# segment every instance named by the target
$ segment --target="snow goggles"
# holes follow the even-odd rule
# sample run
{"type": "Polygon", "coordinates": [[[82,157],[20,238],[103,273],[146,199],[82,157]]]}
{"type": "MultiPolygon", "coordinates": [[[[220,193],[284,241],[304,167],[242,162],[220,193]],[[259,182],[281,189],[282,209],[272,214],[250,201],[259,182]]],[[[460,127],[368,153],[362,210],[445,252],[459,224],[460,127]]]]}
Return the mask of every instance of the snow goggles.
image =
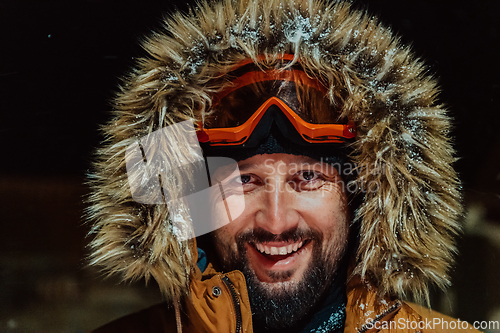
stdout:
{"type": "Polygon", "coordinates": [[[250,62],[236,70],[244,73],[232,80],[230,86],[217,93],[212,100],[212,110],[203,123],[198,125],[197,134],[199,142],[208,144],[212,146],[235,146],[245,144],[254,133],[260,127],[270,127],[272,122],[276,123],[280,129],[291,125],[306,143],[342,143],[355,137],[356,133],[354,122],[340,119],[340,110],[332,105],[328,97],[326,88],[317,80],[310,77],[302,70],[293,67],[267,70],[263,71],[250,62]],[[254,67],[249,71],[243,68],[248,66],[254,67]]]}

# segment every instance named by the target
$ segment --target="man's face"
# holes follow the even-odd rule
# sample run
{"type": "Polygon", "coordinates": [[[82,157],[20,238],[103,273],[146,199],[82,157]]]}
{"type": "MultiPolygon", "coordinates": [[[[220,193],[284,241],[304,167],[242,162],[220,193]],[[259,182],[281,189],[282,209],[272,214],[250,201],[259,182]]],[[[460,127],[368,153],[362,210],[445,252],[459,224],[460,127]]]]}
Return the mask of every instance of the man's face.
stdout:
{"type": "MultiPolygon", "coordinates": [[[[238,269],[245,273],[254,315],[254,322],[272,328],[284,327],[294,325],[302,319],[325,293],[328,289],[347,247],[349,217],[343,182],[336,169],[331,166],[308,157],[283,154],[255,155],[238,163],[240,176],[226,181],[226,188],[230,187],[232,182],[243,187],[245,206],[243,213],[230,223],[214,232],[216,250],[224,270],[228,271],[238,269]]],[[[227,220],[226,207],[219,203],[212,212],[214,221],[227,220]]],[[[227,204],[238,201],[228,195],[227,204]]],[[[225,178],[222,171],[218,177],[216,171],[215,178],[225,178]]]]}

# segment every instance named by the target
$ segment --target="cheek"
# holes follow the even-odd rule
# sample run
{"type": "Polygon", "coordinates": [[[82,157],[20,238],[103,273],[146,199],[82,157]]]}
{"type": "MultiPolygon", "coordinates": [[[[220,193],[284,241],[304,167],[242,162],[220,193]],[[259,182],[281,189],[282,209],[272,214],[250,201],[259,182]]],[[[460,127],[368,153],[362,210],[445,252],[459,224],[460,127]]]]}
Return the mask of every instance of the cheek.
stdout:
{"type": "Polygon", "coordinates": [[[344,194],[336,190],[331,191],[324,191],[316,193],[303,200],[300,204],[300,210],[301,214],[308,226],[321,232],[323,236],[323,248],[326,252],[333,262],[337,261],[345,250],[348,242],[349,226],[349,216],[348,212],[347,201],[344,194]]]}
{"type": "Polygon", "coordinates": [[[332,187],[318,191],[302,196],[298,201],[298,208],[306,221],[313,221],[317,228],[325,231],[332,229],[340,231],[347,229],[349,213],[346,196],[337,187],[333,186],[332,187]]]}
{"type": "MultiPolygon", "coordinates": [[[[245,199],[244,195],[240,194],[231,194],[226,197],[222,191],[217,187],[212,194],[211,198],[211,222],[214,230],[225,226],[231,223],[240,218],[240,216],[244,213],[245,209],[245,199]]],[[[230,191],[225,191],[225,193],[230,193],[230,191]]]]}
{"type": "Polygon", "coordinates": [[[230,234],[225,230],[226,228],[224,227],[219,229],[214,232],[214,242],[217,253],[219,258],[225,263],[231,258],[233,253],[237,251],[237,246],[230,234]]]}
{"type": "Polygon", "coordinates": [[[217,202],[212,206],[211,219],[214,230],[220,230],[220,232],[225,234],[234,236],[243,225],[245,220],[245,215],[246,211],[244,202],[242,203],[242,198],[237,198],[231,197],[226,200],[217,202]]]}
{"type": "Polygon", "coordinates": [[[211,219],[211,223],[213,230],[219,230],[219,229],[224,227],[230,223],[230,220],[225,206],[223,201],[219,201],[212,204],[211,219]]]}
{"type": "Polygon", "coordinates": [[[228,211],[226,207],[222,202],[214,207],[212,214],[212,218],[215,227],[214,235],[216,239],[216,244],[222,257],[226,256],[228,251],[234,253],[238,251],[236,240],[237,235],[244,231],[247,219],[245,217],[245,213],[241,214],[234,220],[230,219],[231,215],[228,211]]]}

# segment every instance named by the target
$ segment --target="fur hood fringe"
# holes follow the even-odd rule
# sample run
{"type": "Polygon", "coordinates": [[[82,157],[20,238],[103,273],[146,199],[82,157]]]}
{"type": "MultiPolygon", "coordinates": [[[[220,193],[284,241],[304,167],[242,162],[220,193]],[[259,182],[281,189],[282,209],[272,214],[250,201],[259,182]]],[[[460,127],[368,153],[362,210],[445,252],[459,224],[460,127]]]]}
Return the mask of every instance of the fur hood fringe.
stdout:
{"type": "Polygon", "coordinates": [[[355,214],[354,222],[361,225],[354,273],[373,282],[380,294],[426,300],[429,283],[443,288],[449,285],[448,272],[455,252],[454,238],[461,229],[458,221],[462,212],[459,181],[451,165],[455,161],[449,137],[450,122],[443,107],[437,103],[438,86],[422,62],[388,29],[371,16],[351,9],[348,2],[327,3],[319,0],[220,0],[209,4],[204,2],[187,15],[177,13],[166,19],[162,29],[151,34],[142,44],[148,55],[139,59],[130,73],[126,76],[114,102],[113,118],[103,129],[105,141],[98,150],[90,182],[92,190],[87,217],[92,221],[91,264],[100,265],[110,274],[120,274],[127,280],[154,277],[167,300],[179,299],[187,293],[190,280],[194,277],[196,257],[194,242],[179,240],[165,205],[145,205],[133,200],[128,184],[125,156],[127,147],[146,135],[166,126],[183,121],[202,119],[209,109],[211,97],[222,86],[211,83],[243,59],[251,59],[258,64],[271,64],[283,53],[293,54],[307,73],[318,78],[328,86],[330,95],[341,90],[343,98],[342,113],[356,122],[357,134],[351,158],[359,167],[357,181],[360,187],[378,186],[376,190],[366,191],[363,202],[355,214]]]}

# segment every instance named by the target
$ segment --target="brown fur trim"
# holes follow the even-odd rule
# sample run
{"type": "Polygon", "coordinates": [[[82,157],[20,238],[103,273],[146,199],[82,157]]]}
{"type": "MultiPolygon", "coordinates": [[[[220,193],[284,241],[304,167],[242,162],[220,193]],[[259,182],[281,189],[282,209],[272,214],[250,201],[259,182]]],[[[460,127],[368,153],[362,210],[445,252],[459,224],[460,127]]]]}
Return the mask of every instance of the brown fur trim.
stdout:
{"type": "Polygon", "coordinates": [[[177,14],[166,20],[163,30],[152,34],[143,45],[149,55],[139,60],[129,76],[124,78],[122,87],[116,98],[113,119],[103,129],[107,140],[98,151],[94,172],[90,178],[93,191],[88,215],[93,222],[92,263],[102,265],[111,273],[122,273],[126,279],[154,276],[168,299],[186,294],[195,259],[189,244],[179,241],[172,231],[173,227],[165,207],[139,204],[132,200],[128,185],[125,164],[125,149],[143,136],[174,122],[204,119],[210,107],[210,96],[224,84],[217,78],[239,61],[249,58],[258,63],[257,57],[266,53],[268,60],[259,62],[263,66],[270,65],[282,53],[293,53],[308,73],[328,85],[332,101],[337,96],[343,96],[343,114],[356,122],[358,132],[352,157],[359,167],[358,183],[366,188],[378,185],[377,191],[368,191],[355,219],[361,230],[355,273],[374,279],[381,294],[426,298],[429,282],[444,288],[449,283],[447,272],[453,261],[454,237],[460,229],[457,221],[461,214],[459,183],[451,165],[454,161],[453,152],[448,135],[449,120],[443,107],[436,104],[438,88],[434,79],[429,77],[423,64],[391,32],[372,17],[350,9],[347,3],[337,2],[328,5],[316,0],[285,1],[271,0],[223,0],[210,4],[202,3],[198,9],[188,16],[177,14]]]}

